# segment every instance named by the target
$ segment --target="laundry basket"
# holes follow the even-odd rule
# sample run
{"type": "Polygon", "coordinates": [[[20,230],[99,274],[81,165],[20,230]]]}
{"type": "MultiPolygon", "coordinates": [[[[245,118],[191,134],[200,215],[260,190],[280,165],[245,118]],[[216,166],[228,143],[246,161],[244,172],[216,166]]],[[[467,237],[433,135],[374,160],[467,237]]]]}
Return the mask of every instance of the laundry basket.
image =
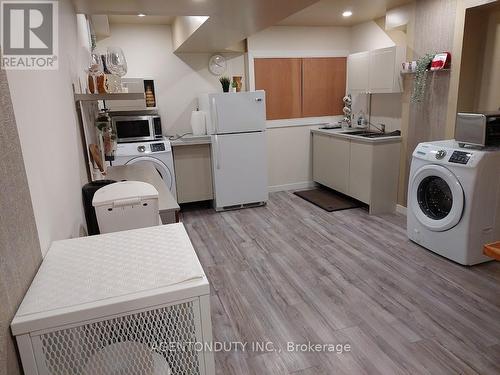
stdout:
{"type": "Polygon", "coordinates": [[[209,284],[183,226],[180,223],[55,242],[51,246],[11,325],[12,332],[16,337],[24,371],[26,375],[207,375],[214,375],[213,353],[203,350],[212,339],[209,298],[209,284]]]}
{"type": "Polygon", "coordinates": [[[95,208],[100,233],[107,233],[153,226],[160,224],[158,200],[158,192],[155,187],[148,183],[137,181],[124,181],[105,186],[95,192],[92,203],[95,208]]]}

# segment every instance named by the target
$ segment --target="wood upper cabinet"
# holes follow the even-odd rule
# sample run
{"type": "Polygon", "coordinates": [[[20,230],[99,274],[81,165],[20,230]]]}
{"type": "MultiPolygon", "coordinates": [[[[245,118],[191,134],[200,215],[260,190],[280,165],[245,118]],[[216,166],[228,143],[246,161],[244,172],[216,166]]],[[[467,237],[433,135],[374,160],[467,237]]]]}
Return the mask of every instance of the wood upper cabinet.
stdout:
{"type": "Polygon", "coordinates": [[[285,119],[307,117],[341,115],[343,106],[342,99],[346,91],[346,80],[347,62],[345,57],[328,58],[254,58],[255,84],[255,89],[261,89],[266,91],[266,108],[267,120],[285,119]]]}
{"type": "Polygon", "coordinates": [[[266,90],[266,108],[267,120],[283,119],[290,118],[301,118],[302,66],[301,58],[259,58],[254,60],[255,80],[255,90],[266,90]]]}
{"type": "Polygon", "coordinates": [[[343,104],[342,100],[346,91],[346,57],[336,57],[334,58],[303,58],[302,61],[303,92],[302,97],[302,117],[312,117],[321,116],[342,115],[343,104]]]}

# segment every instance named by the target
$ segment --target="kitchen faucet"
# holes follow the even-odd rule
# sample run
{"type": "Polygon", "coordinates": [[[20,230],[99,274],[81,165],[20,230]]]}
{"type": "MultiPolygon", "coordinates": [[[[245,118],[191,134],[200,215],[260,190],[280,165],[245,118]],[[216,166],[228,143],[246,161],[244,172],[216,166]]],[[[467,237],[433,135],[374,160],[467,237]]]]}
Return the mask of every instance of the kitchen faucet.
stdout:
{"type": "Polygon", "coordinates": [[[368,129],[369,131],[371,126],[375,127],[378,130],[383,133],[385,133],[386,127],[386,125],[382,123],[381,123],[378,125],[372,124],[374,123],[369,123],[368,129]]]}

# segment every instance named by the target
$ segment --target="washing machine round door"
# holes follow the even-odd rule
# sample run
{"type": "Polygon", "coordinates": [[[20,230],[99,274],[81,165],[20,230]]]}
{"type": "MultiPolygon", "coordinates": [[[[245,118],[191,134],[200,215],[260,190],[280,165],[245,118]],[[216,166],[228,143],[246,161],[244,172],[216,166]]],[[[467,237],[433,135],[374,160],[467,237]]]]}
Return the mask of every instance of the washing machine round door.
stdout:
{"type": "Polygon", "coordinates": [[[464,205],[464,193],[461,184],[453,173],[443,166],[435,165],[426,165],[418,170],[415,174],[410,185],[410,207],[419,222],[428,229],[434,231],[444,231],[450,229],[458,224],[462,216],[464,205]]]}
{"type": "Polygon", "coordinates": [[[167,166],[167,165],[158,159],[152,157],[146,156],[141,156],[130,160],[125,164],[127,165],[139,163],[150,163],[154,166],[166,185],[169,190],[172,190],[173,180],[173,172],[167,166]]]}

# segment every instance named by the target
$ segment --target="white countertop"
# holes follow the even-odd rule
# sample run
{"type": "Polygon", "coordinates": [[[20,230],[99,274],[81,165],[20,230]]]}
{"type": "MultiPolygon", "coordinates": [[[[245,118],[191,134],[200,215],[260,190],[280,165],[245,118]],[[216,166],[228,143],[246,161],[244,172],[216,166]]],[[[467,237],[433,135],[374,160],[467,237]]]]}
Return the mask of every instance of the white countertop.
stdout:
{"type": "Polygon", "coordinates": [[[197,136],[189,134],[187,135],[186,135],[181,138],[170,140],[170,143],[172,147],[188,145],[192,145],[209,144],[211,143],[211,139],[210,135],[205,135],[197,136]]]}
{"type": "Polygon", "coordinates": [[[78,321],[83,311],[96,314],[96,309],[121,304],[132,303],[146,292],[150,297],[163,295],[174,287],[178,289],[185,285],[205,285],[208,292],[208,285],[203,269],[182,223],[172,224],[53,242],[20,306],[12,323],[14,334],[18,334],[29,326],[36,326],[40,329],[48,328],[48,318],[53,323],[57,316],[65,315],[68,321],[78,321]]]}
{"type": "Polygon", "coordinates": [[[336,129],[320,129],[321,126],[316,127],[318,128],[311,129],[311,133],[314,133],[328,135],[334,137],[348,139],[358,142],[369,143],[374,143],[378,144],[383,143],[396,143],[401,142],[402,136],[387,136],[375,138],[369,138],[356,135],[348,134],[351,132],[366,130],[367,129],[359,129],[355,128],[347,129],[342,128],[336,129]]]}

